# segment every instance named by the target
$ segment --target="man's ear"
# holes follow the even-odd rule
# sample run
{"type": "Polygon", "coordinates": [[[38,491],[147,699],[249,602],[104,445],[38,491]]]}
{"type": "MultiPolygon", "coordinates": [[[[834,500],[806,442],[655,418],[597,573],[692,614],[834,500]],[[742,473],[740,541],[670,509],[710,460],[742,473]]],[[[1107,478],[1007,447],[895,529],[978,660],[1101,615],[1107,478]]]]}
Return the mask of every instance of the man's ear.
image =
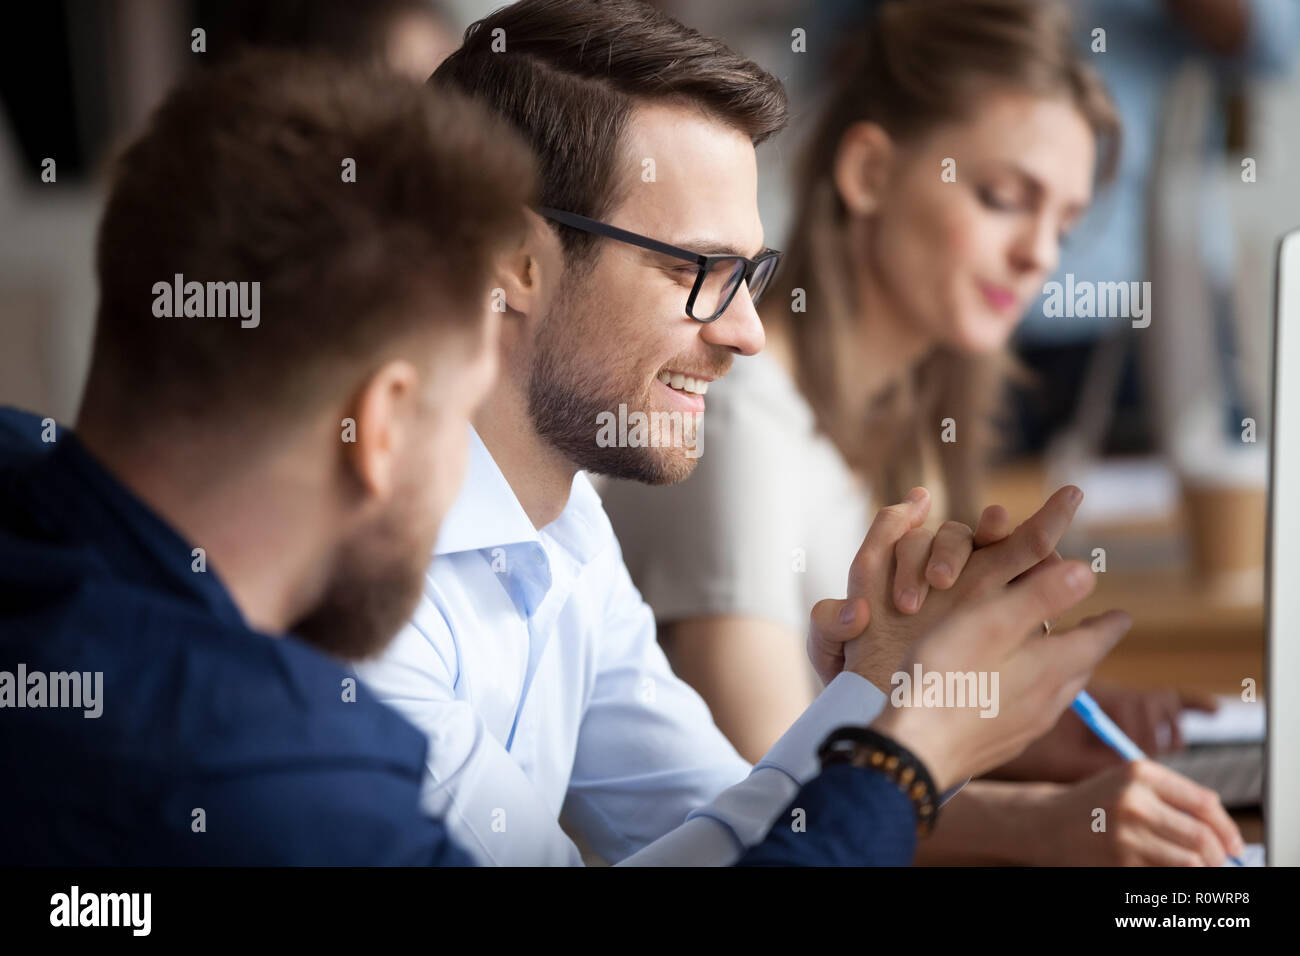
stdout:
{"type": "Polygon", "coordinates": [[[850,125],[840,138],[834,162],[834,180],[840,197],[851,214],[868,215],[874,213],[888,182],[889,170],[894,150],[891,138],[883,128],[874,122],[859,121],[850,125]]]}
{"type": "Polygon", "coordinates": [[[562,266],[562,251],[558,236],[545,219],[529,208],[526,212],[528,225],[519,243],[503,254],[498,260],[497,277],[500,288],[505,292],[506,316],[536,316],[541,314],[545,290],[553,288],[562,266]]]}
{"type": "Polygon", "coordinates": [[[418,439],[417,421],[420,411],[420,374],[409,361],[397,359],[386,363],[371,374],[355,395],[350,416],[355,423],[350,435],[345,422],[343,437],[346,459],[368,498],[384,501],[391,497],[399,477],[399,467],[402,456],[410,453],[409,445],[418,439]]]}

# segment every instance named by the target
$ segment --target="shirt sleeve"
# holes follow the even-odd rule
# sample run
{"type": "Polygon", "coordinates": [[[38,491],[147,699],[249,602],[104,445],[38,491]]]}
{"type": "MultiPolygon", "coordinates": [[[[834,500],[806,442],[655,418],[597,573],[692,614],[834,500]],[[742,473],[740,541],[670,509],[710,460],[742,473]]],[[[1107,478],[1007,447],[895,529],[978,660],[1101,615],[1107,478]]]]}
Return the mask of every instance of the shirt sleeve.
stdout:
{"type": "Polygon", "coordinates": [[[443,820],[455,839],[480,863],[499,865],[580,865],[581,855],[531,781],[467,701],[456,700],[452,662],[456,655],[445,619],[427,595],[423,597],[412,621],[404,628],[380,660],[359,664],[356,669],[374,693],[427,736],[429,743],[422,803],[426,812],[443,820]]]}
{"type": "Polygon", "coordinates": [[[829,767],[802,788],[760,844],[749,850],[737,864],[741,866],[801,865],[898,866],[911,865],[916,849],[916,813],[908,797],[881,773],[865,768],[842,765],[829,767]]]}
{"type": "MultiPolygon", "coordinates": [[[[696,692],[673,673],[656,639],[654,615],[640,596],[618,554],[603,564],[610,575],[603,587],[607,596],[594,677],[584,709],[564,812],[605,860],[620,861],[681,825],[689,813],[704,806],[729,787],[745,779],[751,768],[714,724],[708,708],[696,692]]],[[[725,862],[736,850],[723,841],[720,856],[707,862],[725,862]]]]}
{"type": "Polygon", "coordinates": [[[752,771],[715,725],[700,695],[673,674],[657,642],[652,615],[620,560],[610,563],[616,574],[606,591],[609,597],[594,689],[586,706],[565,810],[604,858],[641,865],[730,865],[746,848],[759,843],[802,784],[818,774],[817,747],[832,731],[845,724],[869,724],[884,704],[884,695],[857,674],[840,674],[799,718],[752,771]]]}
{"type": "Polygon", "coordinates": [[[623,861],[624,865],[646,866],[669,865],[717,866],[734,864],[747,849],[761,843],[803,786],[818,776],[817,748],[830,733],[844,725],[868,725],[884,706],[884,695],[861,676],[845,672],[837,676],[746,777],[742,781],[722,791],[708,803],[691,812],[686,823],[623,861]]]}

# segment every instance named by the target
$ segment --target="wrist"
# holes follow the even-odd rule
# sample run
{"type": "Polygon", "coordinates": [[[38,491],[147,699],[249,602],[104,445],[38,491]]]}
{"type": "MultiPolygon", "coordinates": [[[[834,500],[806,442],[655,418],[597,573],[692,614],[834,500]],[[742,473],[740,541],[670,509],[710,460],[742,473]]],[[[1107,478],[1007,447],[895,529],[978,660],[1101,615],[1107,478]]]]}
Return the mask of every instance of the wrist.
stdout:
{"type": "Polygon", "coordinates": [[[817,752],[824,771],[835,764],[847,764],[876,772],[895,785],[911,803],[916,819],[918,836],[926,836],[931,832],[937,818],[940,792],[928,769],[918,756],[894,738],[868,727],[846,725],[833,732],[823,743],[817,752]]]}
{"type": "Polygon", "coordinates": [[[871,647],[856,653],[846,653],[844,670],[851,672],[868,681],[885,694],[889,694],[892,688],[891,678],[897,667],[897,662],[889,659],[871,647]]]}
{"type": "Polygon", "coordinates": [[[927,845],[924,856],[918,848],[918,862],[930,865],[1051,865],[1061,860],[1050,840],[1054,840],[1051,800],[1058,788],[1051,784],[1018,784],[974,779],[943,807],[946,819],[941,839],[927,845]]]}
{"type": "Polygon", "coordinates": [[[1020,855],[1024,864],[1032,866],[1058,866],[1062,860],[1058,844],[1061,829],[1052,812],[1069,788],[1064,785],[1044,782],[1006,785],[1011,792],[1008,817],[1019,821],[1020,855]]]}
{"type": "Polygon", "coordinates": [[[927,769],[939,793],[945,793],[960,778],[956,776],[953,764],[943,745],[943,736],[935,733],[925,725],[918,710],[913,708],[897,708],[887,704],[885,709],[868,727],[873,730],[892,739],[912,753],[927,769]]]}

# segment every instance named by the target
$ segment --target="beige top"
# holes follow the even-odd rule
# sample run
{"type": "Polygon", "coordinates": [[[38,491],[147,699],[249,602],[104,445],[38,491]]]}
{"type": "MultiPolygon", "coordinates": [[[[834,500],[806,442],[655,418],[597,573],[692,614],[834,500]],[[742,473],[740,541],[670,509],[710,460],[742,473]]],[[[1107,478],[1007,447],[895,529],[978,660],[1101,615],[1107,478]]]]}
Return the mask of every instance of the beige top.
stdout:
{"type": "Polygon", "coordinates": [[[702,615],[733,614],[763,618],[785,625],[804,638],[812,605],[821,598],[845,598],[849,564],[859,548],[873,513],[865,485],[850,471],[829,439],[815,431],[813,412],[784,368],[774,359],[761,355],[736,359],[729,375],[711,385],[701,431],[701,456],[692,477],[675,485],[654,487],[626,481],[605,482],[600,491],[632,577],[661,624],[702,615]]]}

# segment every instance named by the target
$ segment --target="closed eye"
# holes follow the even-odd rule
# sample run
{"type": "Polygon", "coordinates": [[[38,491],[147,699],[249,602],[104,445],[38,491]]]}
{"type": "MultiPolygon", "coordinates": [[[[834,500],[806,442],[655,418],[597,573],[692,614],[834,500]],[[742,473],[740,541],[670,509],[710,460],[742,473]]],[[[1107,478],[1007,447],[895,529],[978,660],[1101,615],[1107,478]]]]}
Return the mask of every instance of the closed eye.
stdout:
{"type": "Polygon", "coordinates": [[[977,191],[978,198],[986,206],[997,211],[1019,211],[1020,203],[1015,199],[999,194],[993,190],[985,187],[980,187],[977,191]]]}

